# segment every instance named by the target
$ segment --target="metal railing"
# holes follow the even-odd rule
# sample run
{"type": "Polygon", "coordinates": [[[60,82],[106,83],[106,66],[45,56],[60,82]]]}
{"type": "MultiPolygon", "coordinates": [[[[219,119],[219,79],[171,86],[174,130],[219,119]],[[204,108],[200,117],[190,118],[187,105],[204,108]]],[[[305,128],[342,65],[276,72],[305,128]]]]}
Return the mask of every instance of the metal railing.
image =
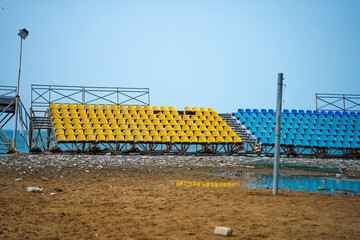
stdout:
{"type": "Polygon", "coordinates": [[[360,112],[360,95],[358,94],[333,94],[321,93],[317,93],[315,94],[316,100],[316,110],[325,111],[347,111],[360,112]]]}
{"type": "Polygon", "coordinates": [[[33,84],[31,88],[31,109],[38,108],[48,108],[49,104],[53,103],[78,104],[96,104],[125,105],[150,105],[150,95],[149,88],[131,88],[109,87],[96,87],[74,86],[48,85],[41,85],[33,84]]]}

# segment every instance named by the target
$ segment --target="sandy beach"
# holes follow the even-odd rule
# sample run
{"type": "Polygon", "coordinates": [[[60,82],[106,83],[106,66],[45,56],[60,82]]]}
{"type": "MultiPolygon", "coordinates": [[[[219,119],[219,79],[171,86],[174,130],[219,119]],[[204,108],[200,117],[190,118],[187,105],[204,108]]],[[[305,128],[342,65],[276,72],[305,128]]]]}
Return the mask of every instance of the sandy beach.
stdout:
{"type": "MultiPolygon", "coordinates": [[[[271,189],[249,189],[241,187],[232,187],[247,181],[241,178],[221,176],[222,172],[270,172],[269,168],[251,168],[234,166],[234,162],[239,162],[239,157],[227,156],[208,157],[190,156],[139,156],[22,154],[0,156],[0,239],[222,239],[226,237],[212,234],[216,226],[225,226],[233,229],[233,239],[360,239],[360,195],[328,194],[281,190],[279,195],[273,197],[271,189]],[[228,187],[176,186],[175,181],[185,181],[215,183],[228,183],[228,187]],[[42,187],[43,193],[30,193],[25,190],[30,186],[42,187]]],[[[295,174],[319,174],[321,173],[284,169],[280,171],[295,174]]],[[[342,162],[342,164],[355,169],[358,163],[342,162]]]]}

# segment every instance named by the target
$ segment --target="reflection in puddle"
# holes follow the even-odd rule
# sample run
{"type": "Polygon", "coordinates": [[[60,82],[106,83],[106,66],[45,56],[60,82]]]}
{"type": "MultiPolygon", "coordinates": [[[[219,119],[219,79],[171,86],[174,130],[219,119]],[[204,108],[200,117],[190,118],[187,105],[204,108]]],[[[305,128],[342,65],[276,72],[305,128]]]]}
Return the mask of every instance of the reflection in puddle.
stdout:
{"type": "MultiPolygon", "coordinates": [[[[295,175],[280,175],[279,180],[279,188],[284,189],[299,191],[306,191],[328,193],[337,193],[356,194],[354,195],[360,194],[360,179],[344,178],[338,178],[326,176],[317,176],[295,175]]],[[[246,183],[246,188],[272,188],[273,184],[273,178],[272,174],[247,173],[233,175],[250,181],[250,183],[246,183]]],[[[225,173],[221,176],[229,176],[232,174],[225,173]]]]}

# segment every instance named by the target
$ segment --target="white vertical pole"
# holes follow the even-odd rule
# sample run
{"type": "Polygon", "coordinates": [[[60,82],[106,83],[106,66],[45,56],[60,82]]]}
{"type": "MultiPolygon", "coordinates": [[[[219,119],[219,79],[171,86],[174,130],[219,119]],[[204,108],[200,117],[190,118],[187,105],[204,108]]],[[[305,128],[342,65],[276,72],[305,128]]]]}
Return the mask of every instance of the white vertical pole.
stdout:
{"type": "Polygon", "coordinates": [[[20,43],[20,54],[19,67],[18,82],[16,94],[16,98],[15,113],[15,121],[14,126],[13,139],[12,143],[13,151],[16,152],[17,152],[16,146],[17,130],[18,119],[18,115],[19,109],[18,111],[19,105],[19,95],[20,81],[21,67],[22,49],[22,37],[20,37],[21,42],[20,43]]]}
{"type": "Polygon", "coordinates": [[[278,73],[277,94],[276,118],[275,141],[275,149],[274,158],[273,179],[273,193],[274,195],[278,194],[278,190],[279,170],[279,166],[280,146],[280,142],[281,122],[281,117],[282,101],[282,97],[283,77],[283,73],[278,73]]]}

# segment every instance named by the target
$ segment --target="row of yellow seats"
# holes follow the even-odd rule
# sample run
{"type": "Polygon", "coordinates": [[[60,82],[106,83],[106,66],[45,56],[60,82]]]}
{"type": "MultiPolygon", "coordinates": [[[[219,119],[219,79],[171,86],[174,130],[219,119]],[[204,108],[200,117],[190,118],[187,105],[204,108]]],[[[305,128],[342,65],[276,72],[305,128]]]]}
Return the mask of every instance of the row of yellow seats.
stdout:
{"type": "MultiPolygon", "coordinates": [[[[85,104],[85,109],[93,109],[91,108],[98,109],[118,109],[118,108],[122,110],[125,109],[132,110],[136,109],[137,110],[152,110],[156,111],[175,110],[175,108],[171,106],[167,108],[168,107],[162,106],[161,107],[155,106],[151,107],[147,105],[144,106],[140,105],[132,106],[134,105],[127,105],[129,106],[124,105],[120,105],[119,107],[116,105],[111,105],[111,108],[110,106],[106,104],[102,105],[96,104],[94,106],[90,104],[85,104]]],[[[78,104],[77,103],[76,108],[74,104],[69,104],[67,105],[63,103],[59,104],[59,107],[56,103],[52,103],[51,105],[50,103],[50,108],[60,108],[60,109],[64,108],[73,109],[71,108],[79,109],[83,109],[84,107],[82,104],[78,104]]],[[[189,108],[191,107],[186,107],[185,106],[184,111],[190,112],[199,111],[203,111],[201,112],[208,111],[210,112],[215,111],[211,108],[206,109],[202,107],[199,110],[197,107],[189,108]]]]}
{"type": "MultiPolygon", "coordinates": [[[[193,131],[189,130],[185,131],[181,130],[176,130],[178,131],[172,130],[167,131],[165,130],[149,130],[145,129],[141,130],[137,129],[129,130],[131,129],[117,129],[113,130],[109,129],[94,129],[95,135],[99,135],[103,134],[108,135],[108,134],[123,135],[142,135],[144,136],[149,135],[154,136],[158,135],[163,136],[169,135],[168,136],[206,136],[206,137],[213,136],[213,137],[220,136],[229,136],[233,137],[237,136],[235,132],[231,130],[229,131],[209,131],[207,130],[203,131],[197,130],[193,131]]],[[[85,134],[85,135],[94,133],[92,129],[74,129],[76,130],[70,128],[66,129],[56,129],[55,131],[57,135],[72,135],[70,134],[78,135],[85,134]]]]}
{"type": "Polygon", "coordinates": [[[176,143],[225,143],[223,142],[231,143],[235,142],[236,143],[242,143],[241,139],[238,137],[231,138],[233,137],[228,136],[224,138],[220,136],[215,138],[213,137],[209,137],[207,138],[203,136],[199,137],[194,136],[190,137],[184,136],[181,137],[177,136],[169,137],[171,136],[162,136],[164,137],[156,136],[148,136],[150,135],[144,137],[140,135],[135,136],[131,135],[117,135],[116,137],[113,135],[97,135],[99,136],[91,135],[87,135],[85,138],[85,135],[80,135],[76,137],[75,135],[70,135],[66,137],[63,135],[58,135],[56,140],[61,142],[70,141],[114,141],[137,142],[162,142],[167,143],[171,142],[176,143]]]}

